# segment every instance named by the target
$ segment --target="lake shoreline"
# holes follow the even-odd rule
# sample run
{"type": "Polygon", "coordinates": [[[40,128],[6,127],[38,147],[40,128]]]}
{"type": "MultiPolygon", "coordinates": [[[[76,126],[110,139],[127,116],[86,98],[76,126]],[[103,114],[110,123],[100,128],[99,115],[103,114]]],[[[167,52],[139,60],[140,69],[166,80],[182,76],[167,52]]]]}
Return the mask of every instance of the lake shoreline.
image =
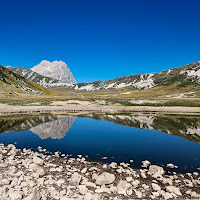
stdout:
{"type": "Polygon", "coordinates": [[[41,105],[25,105],[23,106],[19,105],[14,105],[0,104],[0,115],[12,115],[16,114],[47,113],[62,113],[64,114],[69,113],[73,115],[77,115],[81,113],[89,113],[93,112],[98,113],[107,113],[111,114],[124,113],[149,113],[156,114],[160,113],[167,114],[173,114],[194,115],[200,115],[200,107],[187,107],[173,106],[175,107],[167,106],[160,107],[148,106],[123,106],[119,104],[101,105],[100,103],[96,103],[85,101],[73,101],[71,100],[69,104],[68,101],[62,101],[54,102],[50,105],[45,105],[47,106],[41,105]]]}
{"type": "MultiPolygon", "coordinates": [[[[0,195],[1,199],[24,199],[28,200],[33,199],[40,199],[44,200],[53,199],[59,199],[63,200],[72,199],[96,200],[107,199],[181,199],[200,199],[200,182],[198,172],[182,174],[171,172],[168,175],[161,166],[153,165],[148,161],[143,161],[140,170],[130,168],[128,163],[120,163],[120,166],[116,163],[106,164],[95,162],[88,162],[81,154],[76,158],[68,158],[68,156],[63,154],[61,155],[57,152],[53,155],[46,155],[40,152],[45,152],[46,150],[41,147],[38,147],[39,152],[34,152],[29,149],[25,149],[21,150],[16,148],[13,144],[6,146],[0,143],[0,169],[1,173],[0,186],[0,195]]],[[[174,164],[169,164],[168,167],[175,168],[174,164]]]]}

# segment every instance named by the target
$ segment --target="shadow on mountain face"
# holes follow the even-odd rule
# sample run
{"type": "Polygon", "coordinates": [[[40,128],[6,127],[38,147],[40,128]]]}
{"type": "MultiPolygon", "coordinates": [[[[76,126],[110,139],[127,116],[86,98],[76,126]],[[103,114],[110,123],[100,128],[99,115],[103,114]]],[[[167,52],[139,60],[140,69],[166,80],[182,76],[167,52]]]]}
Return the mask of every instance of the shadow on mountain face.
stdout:
{"type": "Polygon", "coordinates": [[[17,118],[13,120],[0,120],[0,133],[4,132],[8,132],[12,131],[17,132],[21,132],[27,130],[29,130],[40,137],[42,139],[46,139],[50,137],[53,139],[60,139],[64,137],[71,127],[74,122],[76,118],[77,117],[71,116],[55,115],[48,115],[46,116],[34,116],[27,118],[17,118]]]}

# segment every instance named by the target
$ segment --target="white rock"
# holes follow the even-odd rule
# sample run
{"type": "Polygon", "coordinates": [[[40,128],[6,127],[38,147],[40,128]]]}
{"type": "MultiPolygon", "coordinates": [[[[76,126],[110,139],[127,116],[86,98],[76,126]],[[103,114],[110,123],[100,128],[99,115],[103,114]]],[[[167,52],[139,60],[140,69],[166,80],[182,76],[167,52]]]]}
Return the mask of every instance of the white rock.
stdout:
{"type": "Polygon", "coordinates": [[[59,158],[60,156],[58,152],[56,152],[54,153],[55,157],[59,158]]]}
{"type": "Polygon", "coordinates": [[[198,194],[194,191],[190,193],[191,197],[196,198],[200,198],[200,194],[198,194]]]}
{"type": "Polygon", "coordinates": [[[140,181],[138,180],[134,180],[134,182],[133,180],[131,184],[136,188],[140,183],[140,181]]]}
{"type": "Polygon", "coordinates": [[[138,198],[142,198],[142,192],[138,191],[135,191],[135,193],[137,197],[138,198]]]}
{"type": "Polygon", "coordinates": [[[38,149],[40,151],[42,151],[42,147],[39,146],[38,149]]]}
{"type": "Polygon", "coordinates": [[[182,195],[179,189],[180,188],[178,188],[174,186],[167,186],[166,189],[167,192],[173,193],[179,196],[181,196],[182,195]]]}
{"type": "Polygon", "coordinates": [[[98,188],[94,191],[97,193],[109,193],[110,191],[110,189],[105,187],[100,187],[102,188],[98,188]]]}
{"type": "Polygon", "coordinates": [[[143,179],[146,179],[147,178],[145,173],[143,172],[140,174],[143,179]]]}
{"type": "Polygon", "coordinates": [[[88,192],[84,197],[84,200],[100,200],[100,196],[97,194],[92,194],[88,192]]]}
{"type": "Polygon", "coordinates": [[[151,165],[149,168],[149,172],[152,176],[156,178],[162,176],[164,173],[164,169],[163,168],[156,165],[151,165]]]}
{"type": "Polygon", "coordinates": [[[160,196],[159,192],[152,192],[152,195],[156,197],[159,197],[160,196]]]}
{"type": "Polygon", "coordinates": [[[33,177],[38,178],[45,175],[44,169],[43,168],[39,168],[34,174],[33,172],[33,177]]]}
{"type": "Polygon", "coordinates": [[[1,153],[0,156],[0,162],[3,158],[3,155],[1,153]]]}
{"type": "Polygon", "coordinates": [[[142,167],[146,167],[150,165],[151,163],[147,160],[143,161],[142,160],[142,165],[143,163],[142,167]]]}
{"type": "Polygon", "coordinates": [[[170,163],[166,165],[168,166],[166,167],[173,168],[175,167],[174,164],[170,163]]]}
{"type": "Polygon", "coordinates": [[[152,186],[153,190],[158,191],[162,190],[161,189],[161,188],[158,184],[152,183],[152,186]]]}
{"type": "Polygon", "coordinates": [[[128,189],[126,192],[128,196],[129,194],[129,196],[132,195],[133,191],[132,189],[128,189]]]}
{"type": "Polygon", "coordinates": [[[79,185],[79,184],[81,180],[81,175],[77,174],[79,173],[74,173],[71,178],[69,182],[71,185],[79,185]]]}
{"type": "Polygon", "coordinates": [[[28,182],[30,189],[31,189],[37,184],[33,181],[32,180],[28,181],[28,182]]]}
{"type": "Polygon", "coordinates": [[[65,180],[63,179],[58,179],[60,180],[56,181],[56,183],[60,188],[61,185],[65,183],[65,180]]]}
{"type": "Polygon", "coordinates": [[[9,165],[7,163],[0,163],[0,168],[5,168],[9,165]]]}
{"type": "Polygon", "coordinates": [[[131,184],[126,181],[120,180],[117,186],[117,193],[120,194],[127,195],[127,190],[131,188],[133,186],[131,184]]]}
{"type": "Polygon", "coordinates": [[[85,174],[87,172],[87,168],[83,168],[81,171],[81,173],[85,174]]]}
{"type": "Polygon", "coordinates": [[[98,175],[95,173],[92,174],[92,179],[95,180],[98,178],[98,175]]]}
{"type": "Polygon", "coordinates": [[[200,174],[197,172],[193,172],[193,173],[194,176],[198,176],[200,174]]]}
{"type": "Polygon", "coordinates": [[[25,200],[40,200],[41,196],[41,195],[38,188],[33,188],[33,189],[32,193],[27,197],[23,199],[25,200]]]}
{"type": "Polygon", "coordinates": [[[126,181],[129,182],[133,181],[133,178],[131,177],[126,177],[126,181]]]}
{"type": "Polygon", "coordinates": [[[43,165],[44,161],[40,158],[36,156],[33,156],[33,162],[38,165],[43,165]]]}
{"type": "Polygon", "coordinates": [[[113,183],[115,180],[115,175],[107,172],[104,172],[98,176],[95,183],[98,185],[109,184],[113,183]]]}
{"type": "Polygon", "coordinates": [[[107,169],[107,164],[103,164],[102,168],[105,169],[107,169]]]}
{"type": "Polygon", "coordinates": [[[122,173],[122,169],[120,168],[116,170],[120,175],[122,173]]]}
{"type": "Polygon", "coordinates": [[[142,186],[145,190],[149,190],[150,188],[151,187],[146,184],[142,184],[142,186]]]}
{"type": "Polygon", "coordinates": [[[9,193],[9,196],[10,200],[21,200],[22,198],[22,194],[19,192],[16,191],[9,193]]]}
{"type": "Polygon", "coordinates": [[[165,198],[163,199],[167,200],[173,198],[172,194],[168,193],[170,192],[166,192],[162,190],[159,192],[160,194],[161,195],[165,198]]]}
{"type": "Polygon", "coordinates": [[[78,186],[79,192],[83,195],[85,195],[86,194],[88,190],[86,186],[84,185],[80,185],[78,186]]]}
{"type": "Polygon", "coordinates": [[[82,184],[88,187],[96,188],[97,187],[95,183],[90,182],[86,181],[83,181],[82,184]]]}
{"type": "Polygon", "coordinates": [[[111,168],[117,168],[117,163],[116,162],[112,162],[110,165],[111,168]]]}
{"type": "Polygon", "coordinates": [[[1,179],[0,182],[0,186],[9,185],[10,181],[7,179],[1,179]]]}

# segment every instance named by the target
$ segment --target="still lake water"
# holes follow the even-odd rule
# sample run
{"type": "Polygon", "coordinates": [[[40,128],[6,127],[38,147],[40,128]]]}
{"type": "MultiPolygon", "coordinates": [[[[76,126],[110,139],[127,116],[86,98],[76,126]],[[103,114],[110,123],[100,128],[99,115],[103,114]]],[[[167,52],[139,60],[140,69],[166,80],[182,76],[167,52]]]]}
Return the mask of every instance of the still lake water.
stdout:
{"type": "Polygon", "coordinates": [[[117,162],[129,162],[130,158],[135,161],[130,165],[135,168],[140,168],[142,160],[149,160],[152,164],[165,165],[168,163],[172,163],[178,166],[177,172],[188,172],[197,171],[200,166],[200,117],[186,116],[156,116],[138,115],[134,116],[128,115],[92,115],[79,117],[62,115],[51,115],[31,116],[27,117],[21,116],[13,118],[8,118],[0,119],[0,143],[7,145],[11,143],[16,143],[17,148],[29,148],[37,152],[38,145],[53,153],[57,151],[74,156],[81,154],[84,156],[88,155],[88,161],[117,162]],[[102,157],[108,157],[108,160],[102,160],[102,157]]]}

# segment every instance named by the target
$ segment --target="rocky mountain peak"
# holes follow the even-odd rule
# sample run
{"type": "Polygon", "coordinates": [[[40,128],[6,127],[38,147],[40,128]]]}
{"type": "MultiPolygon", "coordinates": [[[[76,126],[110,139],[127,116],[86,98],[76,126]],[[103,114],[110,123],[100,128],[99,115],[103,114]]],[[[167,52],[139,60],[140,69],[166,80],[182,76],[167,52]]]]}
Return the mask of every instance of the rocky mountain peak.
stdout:
{"type": "Polygon", "coordinates": [[[76,81],[73,75],[65,62],[61,61],[55,61],[51,62],[46,60],[43,60],[42,62],[30,69],[35,72],[36,72],[41,75],[52,78],[59,80],[64,83],[75,84],[76,84],[76,81]]]}

